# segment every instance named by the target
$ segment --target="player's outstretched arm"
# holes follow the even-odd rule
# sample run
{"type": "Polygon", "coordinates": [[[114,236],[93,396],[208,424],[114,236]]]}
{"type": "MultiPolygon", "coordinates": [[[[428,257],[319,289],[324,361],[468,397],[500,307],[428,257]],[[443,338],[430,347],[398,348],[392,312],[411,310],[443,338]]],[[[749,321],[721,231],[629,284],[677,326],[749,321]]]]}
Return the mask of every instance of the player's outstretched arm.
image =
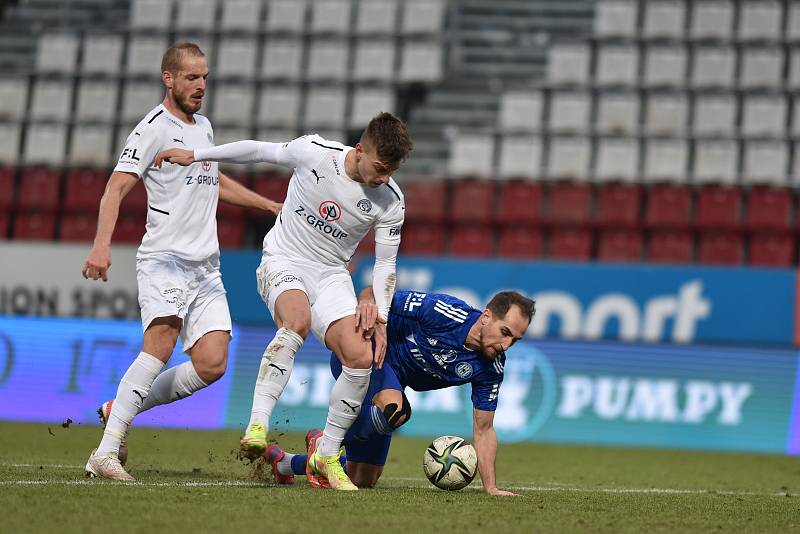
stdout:
{"type": "Polygon", "coordinates": [[[186,166],[198,161],[211,161],[233,163],[256,163],[263,162],[281,165],[293,166],[294,159],[288,152],[285,144],[279,143],[263,142],[251,140],[245,140],[225,144],[214,147],[190,150],[174,148],[160,152],[154,160],[154,166],[159,167],[165,162],[186,166]]]}
{"type": "Polygon", "coordinates": [[[224,202],[234,205],[267,211],[277,215],[281,208],[282,204],[262,196],[247,188],[235,180],[220,172],[219,175],[220,180],[219,187],[219,199],[224,202]]]}
{"type": "Polygon", "coordinates": [[[108,270],[111,264],[110,251],[110,243],[119,213],[119,207],[122,200],[138,181],[138,177],[134,174],[126,172],[114,171],[109,179],[100,202],[97,229],[93,245],[82,271],[84,278],[96,280],[108,281],[108,270]]]}
{"type": "Polygon", "coordinates": [[[496,485],[495,468],[495,463],[497,448],[497,442],[496,433],[493,426],[494,411],[481,410],[473,408],[473,440],[478,460],[478,468],[486,494],[498,496],[515,496],[515,493],[499,489],[496,485]]]}

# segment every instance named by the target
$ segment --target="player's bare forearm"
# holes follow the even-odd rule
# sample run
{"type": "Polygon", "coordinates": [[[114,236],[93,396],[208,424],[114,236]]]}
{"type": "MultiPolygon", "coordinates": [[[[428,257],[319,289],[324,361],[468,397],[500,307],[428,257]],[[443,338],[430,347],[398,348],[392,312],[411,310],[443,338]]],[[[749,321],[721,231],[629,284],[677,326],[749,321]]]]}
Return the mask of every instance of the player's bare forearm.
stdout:
{"type": "Polygon", "coordinates": [[[358,298],[359,302],[375,303],[375,299],[373,289],[371,286],[367,286],[360,291],[358,298]]]}
{"type": "Polygon", "coordinates": [[[494,412],[474,409],[474,416],[473,439],[475,449],[477,454],[478,466],[485,492],[490,495],[505,496],[516,495],[511,492],[499,489],[496,485],[495,463],[497,451],[497,441],[496,434],[493,424],[494,412]]]}
{"type": "Polygon", "coordinates": [[[282,204],[262,196],[247,188],[235,180],[222,173],[219,173],[220,183],[219,197],[221,201],[234,205],[267,211],[277,215],[281,208],[282,204]]]}

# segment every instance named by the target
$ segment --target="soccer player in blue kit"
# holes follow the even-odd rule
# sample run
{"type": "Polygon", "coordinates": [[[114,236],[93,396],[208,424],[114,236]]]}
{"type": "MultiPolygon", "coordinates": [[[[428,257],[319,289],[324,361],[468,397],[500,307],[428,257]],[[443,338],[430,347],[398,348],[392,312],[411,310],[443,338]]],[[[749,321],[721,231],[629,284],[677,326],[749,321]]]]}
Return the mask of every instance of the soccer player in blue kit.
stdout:
{"type": "MultiPolygon", "coordinates": [[[[535,314],[535,302],[517,292],[504,291],[494,295],[483,312],[452,296],[411,291],[397,291],[392,299],[387,329],[388,348],[382,368],[373,370],[363,409],[343,441],[346,451],[346,470],[353,483],[360,487],[373,487],[382,473],[394,431],[411,418],[411,407],[403,391],[407,386],[416,391],[427,391],[471,383],[473,410],[473,442],[478,456],[478,467],[486,493],[493,495],[515,495],[497,488],[495,477],[497,442],[493,422],[506,359],[505,351],[523,336],[535,314]]],[[[272,465],[276,481],[282,484],[291,484],[295,475],[305,474],[313,487],[327,487],[327,481],[306,471],[307,458],[314,456],[321,431],[314,429],[306,435],[307,455],[294,455],[283,451],[275,444],[269,447],[265,456],[272,465]]],[[[360,294],[359,315],[367,325],[375,313],[371,288],[366,288],[360,294]]],[[[332,354],[330,366],[335,377],[341,373],[341,362],[332,354]]]]}

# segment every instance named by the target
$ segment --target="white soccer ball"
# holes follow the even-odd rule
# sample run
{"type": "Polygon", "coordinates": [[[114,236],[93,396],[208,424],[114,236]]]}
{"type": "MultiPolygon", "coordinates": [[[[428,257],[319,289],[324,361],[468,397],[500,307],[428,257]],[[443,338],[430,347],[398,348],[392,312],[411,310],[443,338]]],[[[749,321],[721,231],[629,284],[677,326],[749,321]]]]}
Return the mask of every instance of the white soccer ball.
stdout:
{"type": "Polygon", "coordinates": [[[476,475],[477,469],[477,456],[474,446],[458,436],[442,436],[437,438],[426,448],[423,458],[423,469],[429,481],[437,487],[446,490],[459,490],[469,485],[476,475]]]}

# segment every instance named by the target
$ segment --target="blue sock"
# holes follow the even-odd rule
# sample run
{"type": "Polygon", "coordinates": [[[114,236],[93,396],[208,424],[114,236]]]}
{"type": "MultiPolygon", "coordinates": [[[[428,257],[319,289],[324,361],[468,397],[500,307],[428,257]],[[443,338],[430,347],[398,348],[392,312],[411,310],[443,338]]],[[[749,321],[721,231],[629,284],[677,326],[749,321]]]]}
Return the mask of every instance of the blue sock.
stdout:
{"type": "MultiPolygon", "coordinates": [[[[307,455],[303,454],[304,455],[296,454],[291,459],[291,463],[292,469],[295,475],[305,475],[306,473],[305,468],[307,460],[307,455]]],[[[340,462],[346,473],[346,456],[343,454],[340,458],[340,462]]]]}

